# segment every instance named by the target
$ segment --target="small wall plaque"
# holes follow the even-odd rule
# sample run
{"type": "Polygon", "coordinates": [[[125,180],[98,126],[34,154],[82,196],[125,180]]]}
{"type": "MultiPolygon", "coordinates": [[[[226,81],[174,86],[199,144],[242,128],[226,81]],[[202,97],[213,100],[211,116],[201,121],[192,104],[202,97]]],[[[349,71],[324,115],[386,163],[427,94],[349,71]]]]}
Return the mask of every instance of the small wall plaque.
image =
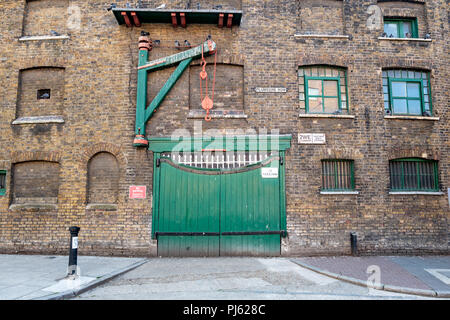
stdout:
{"type": "Polygon", "coordinates": [[[320,134],[322,133],[317,134],[313,133],[307,133],[305,134],[299,134],[298,137],[298,143],[301,144],[324,144],[326,143],[326,139],[325,134],[320,134]]]}
{"type": "Polygon", "coordinates": [[[255,90],[255,92],[260,93],[285,93],[287,92],[287,88],[281,87],[256,87],[255,90]]]}

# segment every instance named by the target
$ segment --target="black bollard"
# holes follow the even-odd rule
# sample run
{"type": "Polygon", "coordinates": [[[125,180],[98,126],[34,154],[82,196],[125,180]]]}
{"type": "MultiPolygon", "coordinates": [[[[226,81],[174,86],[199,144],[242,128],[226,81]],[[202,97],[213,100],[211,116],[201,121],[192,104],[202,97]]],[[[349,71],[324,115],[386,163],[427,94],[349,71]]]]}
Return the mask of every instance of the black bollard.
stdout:
{"type": "Polygon", "coordinates": [[[78,234],[81,228],[74,226],[69,228],[69,229],[71,236],[70,247],[69,256],[69,260],[68,275],[70,276],[72,275],[76,275],[77,269],[77,261],[78,241],[78,234]]]}
{"type": "Polygon", "coordinates": [[[358,255],[357,254],[357,234],[355,232],[351,232],[350,234],[351,246],[351,254],[354,256],[358,255]]]}

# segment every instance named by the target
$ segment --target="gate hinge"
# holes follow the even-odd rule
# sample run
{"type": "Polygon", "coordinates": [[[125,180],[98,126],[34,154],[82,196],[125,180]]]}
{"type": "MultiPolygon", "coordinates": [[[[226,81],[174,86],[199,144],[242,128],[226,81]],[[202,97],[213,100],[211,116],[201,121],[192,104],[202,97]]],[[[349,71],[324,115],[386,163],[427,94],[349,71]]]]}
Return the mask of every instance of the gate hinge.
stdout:
{"type": "Polygon", "coordinates": [[[161,162],[159,158],[157,159],[156,160],[156,167],[160,167],[160,164],[161,162]]]}
{"type": "Polygon", "coordinates": [[[280,165],[283,165],[284,164],[283,159],[283,158],[281,155],[279,161],[280,161],[280,165]]]}

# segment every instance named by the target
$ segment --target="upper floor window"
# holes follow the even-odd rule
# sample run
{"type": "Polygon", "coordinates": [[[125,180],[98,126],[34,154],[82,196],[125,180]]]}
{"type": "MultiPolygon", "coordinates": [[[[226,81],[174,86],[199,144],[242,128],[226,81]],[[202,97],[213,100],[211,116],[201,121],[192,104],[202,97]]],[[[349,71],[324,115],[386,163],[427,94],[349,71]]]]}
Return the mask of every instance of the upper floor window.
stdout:
{"type": "Polygon", "coordinates": [[[391,160],[389,165],[390,167],[390,187],[391,191],[438,191],[438,162],[436,161],[417,158],[407,158],[401,159],[391,160]]]}
{"type": "Polygon", "coordinates": [[[4,170],[0,170],[0,195],[5,195],[6,191],[6,171],[4,170]]]}
{"type": "Polygon", "coordinates": [[[418,38],[418,34],[417,19],[415,18],[403,18],[399,19],[393,18],[388,18],[384,17],[384,32],[386,37],[395,38],[418,38]]]}
{"type": "Polygon", "coordinates": [[[408,70],[386,70],[382,72],[383,85],[384,103],[385,111],[387,114],[408,115],[422,115],[431,116],[432,110],[430,88],[429,73],[420,71],[408,70]]]}
{"type": "Polygon", "coordinates": [[[333,114],[348,113],[348,98],[347,85],[346,70],[342,68],[331,67],[327,66],[313,66],[309,67],[304,67],[299,69],[299,92],[300,108],[305,108],[306,113],[320,113],[333,114]]]}

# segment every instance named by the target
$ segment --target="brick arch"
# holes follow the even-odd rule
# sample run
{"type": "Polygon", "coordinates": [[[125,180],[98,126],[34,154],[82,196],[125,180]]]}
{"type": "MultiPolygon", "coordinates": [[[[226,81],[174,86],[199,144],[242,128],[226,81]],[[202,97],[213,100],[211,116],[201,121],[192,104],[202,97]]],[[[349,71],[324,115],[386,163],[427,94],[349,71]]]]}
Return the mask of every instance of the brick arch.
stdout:
{"type": "Polygon", "coordinates": [[[61,160],[61,154],[60,152],[52,151],[33,151],[21,152],[15,151],[11,153],[11,162],[13,163],[17,163],[31,161],[41,161],[56,162],[60,162],[61,160]]]}
{"type": "Polygon", "coordinates": [[[332,67],[336,67],[345,68],[347,69],[349,64],[347,59],[346,58],[328,55],[318,55],[316,56],[309,56],[301,57],[298,61],[298,66],[300,67],[304,67],[316,65],[326,65],[332,67]]]}
{"type": "Polygon", "coordinates": [[[388,152],[388,159],[391,160],[402,158],[421,158],[431,160],[440,160],[440,153],[437,151],[428,147],[416,146],[418,147],[407,148],[395,147],[390,149],[388,152]]]}
{"type": "Polygon", "coordinates": [[[351,160],[355,160],[360,159],[364,156],[358,151],[360,150],[356,150],[349,148],[326,148],[322,154],[321,159],[332,159],[351,160]]]}
{"type": "Polygon", "coordinates": [[[110,153],[115,156],[118,162],[120,167],[124,167],[126,165],[127,161],[127,160],[123,154],[120,147],[116,145],[108,143],[97,143],[87,148],[87,150],[83,153],[82,157],[82,161],[86,163],[94,156],[99,153],[101,152],[105,152],[110,153]]]}
{"type": "Polygon", "coordinates": [[[434,65],[433,62],[429,61],[417,61],[401,58],[386,58],[381,61],[380,62],[380,66],[383,70],[399,68],[421,70],[430,72],[434,69],[434,65]]]}

